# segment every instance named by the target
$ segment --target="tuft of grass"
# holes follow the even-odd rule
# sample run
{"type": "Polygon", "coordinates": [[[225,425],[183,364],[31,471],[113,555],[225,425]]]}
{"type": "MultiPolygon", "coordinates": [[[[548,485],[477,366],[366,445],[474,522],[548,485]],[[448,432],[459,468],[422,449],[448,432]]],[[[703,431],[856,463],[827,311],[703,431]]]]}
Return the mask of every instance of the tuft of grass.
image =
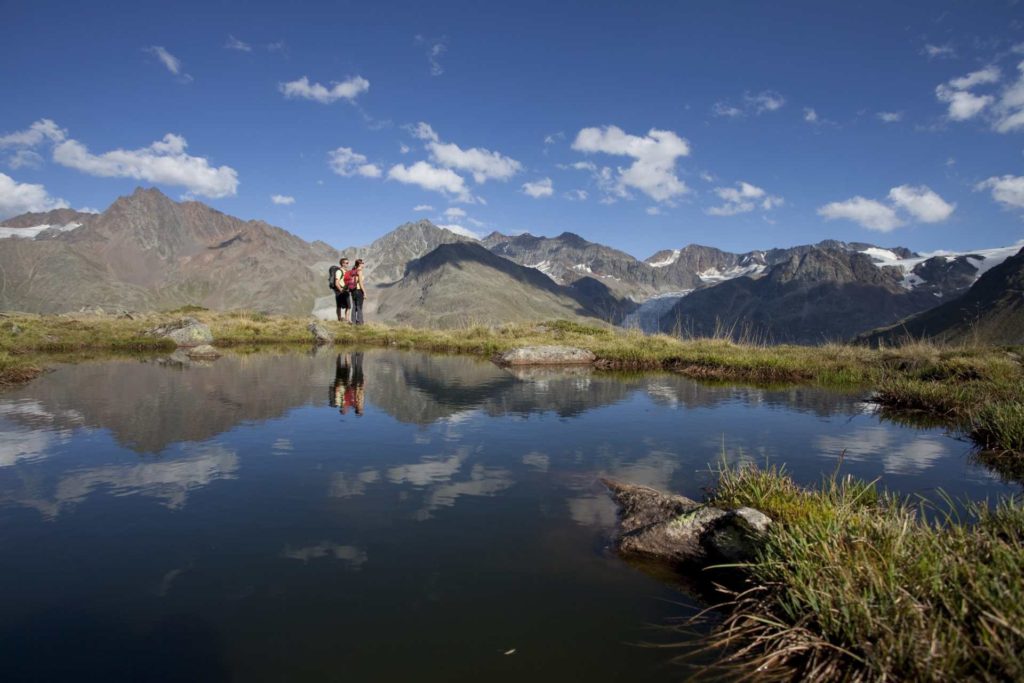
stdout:
{"type": "Polygon", "coordinates": [[[735,674],[769,679],[881,681],[1024,680],[1024,505],[1009,498],[993,506],[970,504],[962,521],[948,502],[938,520],[924,516],[921,504],[878,491],[875,483],[833,476],[813,491],[799,487],[780,469],[723,469],[711,503],[722,506],[748,505],[760,509],[776,520],[756,558],[744,567],[751,586],[721,606],[726,615],[708,638],[706,646],[723,653],[722,663],[735,674]]]}

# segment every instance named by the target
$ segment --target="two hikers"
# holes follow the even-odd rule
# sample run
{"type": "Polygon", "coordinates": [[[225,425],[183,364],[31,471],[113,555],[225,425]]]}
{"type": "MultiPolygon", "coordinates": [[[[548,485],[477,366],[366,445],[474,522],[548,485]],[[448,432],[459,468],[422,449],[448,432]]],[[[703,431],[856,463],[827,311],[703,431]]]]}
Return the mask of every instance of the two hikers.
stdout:
{"type": "Polygon", "coordinates": [[[363,354],[360,352],[337,354],[335,379],[331,386],[329,403],[333,407],[338,408],[341,415],[346,415],[349,409],[353,409],[358,417],[363,415],[365,401],[363,363],[363,354]]]}
{"type": "Polygon", "coordinates": [[[363,304],[365,297],[365,292],[363,278],[363,259],[357,259],[352,270],[348,266],[349,262],[347,258],[342,257],[339,261],[339,266],[331,266],[329,273],[329,286],[335,293],[337,320],[359,324],[364,323],[363,312],[363,304]]]}

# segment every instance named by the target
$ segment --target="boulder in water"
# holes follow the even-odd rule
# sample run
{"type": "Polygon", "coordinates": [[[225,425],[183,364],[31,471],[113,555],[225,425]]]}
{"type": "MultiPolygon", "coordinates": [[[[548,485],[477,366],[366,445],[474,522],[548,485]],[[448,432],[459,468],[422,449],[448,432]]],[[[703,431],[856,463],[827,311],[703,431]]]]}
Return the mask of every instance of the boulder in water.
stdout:
{"type": "Polygon", "coordinates": [[[188,357],[192,359],[207,359],[212,360],[220,357],[222,355],[214,347],[208,344],[205,344],[188,349],[187,353],[188,357]]]}
{"type": "Polygon", "coordinates": [[[739,562],[751,559],[771,523],[771,519],[759,511],[746,507],[733,510],[726,510],[697,502],[682,496],[667,494],[652,488],[602,479],[620,510],[620,533],[616,541],[619,552],[683,565],[705,565],[720,562],[739,562]]]}

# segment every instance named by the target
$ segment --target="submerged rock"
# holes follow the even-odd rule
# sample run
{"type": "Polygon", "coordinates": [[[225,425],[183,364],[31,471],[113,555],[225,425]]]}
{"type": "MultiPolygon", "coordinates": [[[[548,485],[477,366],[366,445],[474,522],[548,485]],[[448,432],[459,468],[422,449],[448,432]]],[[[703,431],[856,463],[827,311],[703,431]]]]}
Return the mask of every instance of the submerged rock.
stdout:
{"type": "Polygon", "coordinates": [[[187,352],[188,357],[192,359],[215,359],[220,357],[221,355],[212,345],[204,344],[189,349],[187,352]]]}
{"type": "Polygon", "coordinates": [[[516,348],[497,355],[494,361],[501,365],[560,365],[591,364],[596,360],[596,356],[588,350],[566,346],[549,345],[545,346],[532,346],[516,348]]]}
{"type": "Polygon", "coordinates": [[[333,335],[325,326],[316,321],[308,323],[307,328],[314,338],[315,344],[322,345],[332,344],[334,340],[333,335]]]}
{"type": "Polygon", "coordinates": [[[681,565],[704,565],[717,562],[736,562],[750,559],[771,523],[770,518],[755,509],[745,507],[732,510],[726,510],[697,502],[683,496],[667,494],[652,488],[601,479],[619,508],[620,532],[615,544],[621,553],[655,559],[681,565]]]}
{"type": "Polygon", "coordinates": [[[213,336],[209,326],[191,317],[188,317],[156,327],[147,331],[148,335],[172,340],[178,347],[194,347],[209,344],[213,341],[213,336]]]}

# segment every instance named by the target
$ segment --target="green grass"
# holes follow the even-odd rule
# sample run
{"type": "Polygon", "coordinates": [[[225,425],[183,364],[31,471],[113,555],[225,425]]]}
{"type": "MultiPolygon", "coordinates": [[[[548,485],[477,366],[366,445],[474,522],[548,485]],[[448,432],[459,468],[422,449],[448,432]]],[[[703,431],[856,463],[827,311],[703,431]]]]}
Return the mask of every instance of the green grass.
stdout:
{"type": "Polygon", "coordinates": [[[834,476],[814,491],[801,488],[779,469],[723,469],[711,503],[722,506],[748,505],[760,509],[776,520],[762,549],[745,569],[751,587],[721,607],[727,614],[706,642],[721,653],[726,671],[741,676],[754,672],[763,679],[906,681],[1024,680],[1024,508],[1019,501],[1005,500],[992,508],[982,504],[969,505],[964,520],[949,511],[927,522],[921,505],[878,490],[875,484],[834,476]]]}

